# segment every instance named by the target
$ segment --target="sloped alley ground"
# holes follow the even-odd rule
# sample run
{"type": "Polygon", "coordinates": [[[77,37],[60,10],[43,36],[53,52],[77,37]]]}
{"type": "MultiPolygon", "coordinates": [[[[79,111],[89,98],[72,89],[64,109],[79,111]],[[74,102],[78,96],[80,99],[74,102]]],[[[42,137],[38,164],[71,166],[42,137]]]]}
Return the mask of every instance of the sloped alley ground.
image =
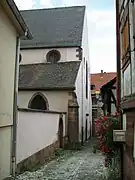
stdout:
{"type": "Polygon", "coordinates": [[[32,172],[26,172],[23,174],[17,177],[17,180],[102,180],[104,168],[103,170],[103,158],[101,154],[97,153],[98,154],[93,154],[92,150],[93,144],[96,142],[92,140],[90,140],[83,148],[81,151],[63,151],[62,155],[56,159],[47,164],[46,164],[36,171],[32,172]]]}

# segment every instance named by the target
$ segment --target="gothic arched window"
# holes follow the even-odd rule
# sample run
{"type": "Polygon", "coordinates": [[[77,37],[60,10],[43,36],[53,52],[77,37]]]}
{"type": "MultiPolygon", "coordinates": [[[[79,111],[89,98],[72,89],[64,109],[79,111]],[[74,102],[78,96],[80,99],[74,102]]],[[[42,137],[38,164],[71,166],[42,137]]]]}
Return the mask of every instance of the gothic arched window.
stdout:
{"type": "Polygon", "coordinates": [[[37,94],[34,94],[29,103],[28,108],[33,109],[48,110],[49,108],[48,102],[46,98],[43,94],[39,93],[35,93],[37,94]]]}

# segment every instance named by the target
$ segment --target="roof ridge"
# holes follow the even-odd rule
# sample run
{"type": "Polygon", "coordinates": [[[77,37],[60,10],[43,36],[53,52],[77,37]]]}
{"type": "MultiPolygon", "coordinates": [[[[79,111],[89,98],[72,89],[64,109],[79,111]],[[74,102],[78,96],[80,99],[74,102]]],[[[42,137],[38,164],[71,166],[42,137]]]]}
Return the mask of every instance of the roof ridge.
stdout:
{"type": "Polygon", "coordinates": [[[47,10],[58,9],[62,9],[75,8],[80,8],[81,7],[86,8],[86,5],[82,5],[78,6],[64,6],[60,7],[46,8],[33,9],[21,10],[20,12],[33,11],[47,10]]]}
{"type": "MultiPolygon", "coordinates": [[[[52,63],[33,63],[31,64],[20,64],[20,66],[25,66],[38,65],[52,65],[52,63]]],[[[66,64],[71,63],[76,63],[74,62],[79,63],[82,61],[67,61],[65,62],[59,62],[55,64],[65,64],[68,63],[66,64]]]]}
{"type": "Polygon", "coordinates": [[[42,65],[46,63],[32,63],[30,64],[21,64],[18,66],[25,66],[38,65],[42,65]]]}
{"type": "MultiPolygon", "coordinates": [[[[103,74],[109,74],[113,73],[117,74],[117,72],[103,72],[103,74]]],[[[102,73],[100,73],[91,73],[91,75],[98,75],[102,73]]]]}

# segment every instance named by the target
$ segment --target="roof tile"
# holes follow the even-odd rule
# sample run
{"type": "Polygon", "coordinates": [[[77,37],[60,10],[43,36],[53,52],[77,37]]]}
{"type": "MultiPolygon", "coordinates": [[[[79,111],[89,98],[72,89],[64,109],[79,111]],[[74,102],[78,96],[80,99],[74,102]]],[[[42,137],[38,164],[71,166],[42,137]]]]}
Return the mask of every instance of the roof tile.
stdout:
{"type": "Polygon", "coordinates": [[[28,26],[32,33],[33,37],[34,38],[30,41],[21,41],[21,48],[26,48],[47,47],[58,47],[69,46],[73,47],[77,46],[81,46],[82,40],[83,24],[84,20],[85,6],[74,6],[72,7],[63,7],[59,8],[43,9],[29,10],[21,11],[21,13],[28,25],[28,26]]]}
{"type": "Polygon", "coordinates": [[[95,85],[96,90],[99,91],[102,86],[106,84],[110,81],[116,77],[117,73],[115,72],[104,73],[106,72],[102,73],[99,73],[91,74],[90,80],[92,85],[95,85]]]}
{"type": "Polygon", "coordinates": [[[80,65],[80,61],[72,61],[68,62],[61,62],[56,64],[42,63],[38,64],[34,64],[20,65],[19,82],[19,88],[20,90],[31,89],[44,89],[42,90],[51,89],[68,89],[75,88],[75,84],[76,78],[80,65]]]}

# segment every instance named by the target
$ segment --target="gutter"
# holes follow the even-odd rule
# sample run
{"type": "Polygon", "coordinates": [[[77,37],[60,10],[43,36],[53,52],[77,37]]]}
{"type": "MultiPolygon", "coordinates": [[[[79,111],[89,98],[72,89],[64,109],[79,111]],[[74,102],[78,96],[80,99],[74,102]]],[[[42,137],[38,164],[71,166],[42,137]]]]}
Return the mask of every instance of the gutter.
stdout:
{"type": "Polygon", "coordinates": [[[6,0],[6,1],[8,5],[12,11],[12,12],[17,20],[21,27],[24,32],[25,36],[23,37],[30,39],[32,39],[32,35],[29,30],[28,27],[25,22],[22,16],[15,3],[14,0],[6,0]]]}
{"type": "Polygon", "coordinates": [[[43,45],[37,45],[37,46],[29,44],[30,45],[21,45],[20,49],[22,50],[33,49],[41,49],[45,48],[49,49],[58,48],[80,48],[81,46],[77,44],[71,45],[73,44],[69,45],[45,45],[47,44],[43,45]]]}
{"type": "Polygon", "coordinates": [[[17,106],[18,90],[18,76],[19,78],[18,74],[19,60],[20,44],[20,39],[21,38],[17,37],[16,42],[16,51],[15,66],[14,81],[14,95],[13,110],[13,125],[12,140],[12,158],[11,173],[14,178],[16,174],[16,149],[17,133],[17,106]]]}

